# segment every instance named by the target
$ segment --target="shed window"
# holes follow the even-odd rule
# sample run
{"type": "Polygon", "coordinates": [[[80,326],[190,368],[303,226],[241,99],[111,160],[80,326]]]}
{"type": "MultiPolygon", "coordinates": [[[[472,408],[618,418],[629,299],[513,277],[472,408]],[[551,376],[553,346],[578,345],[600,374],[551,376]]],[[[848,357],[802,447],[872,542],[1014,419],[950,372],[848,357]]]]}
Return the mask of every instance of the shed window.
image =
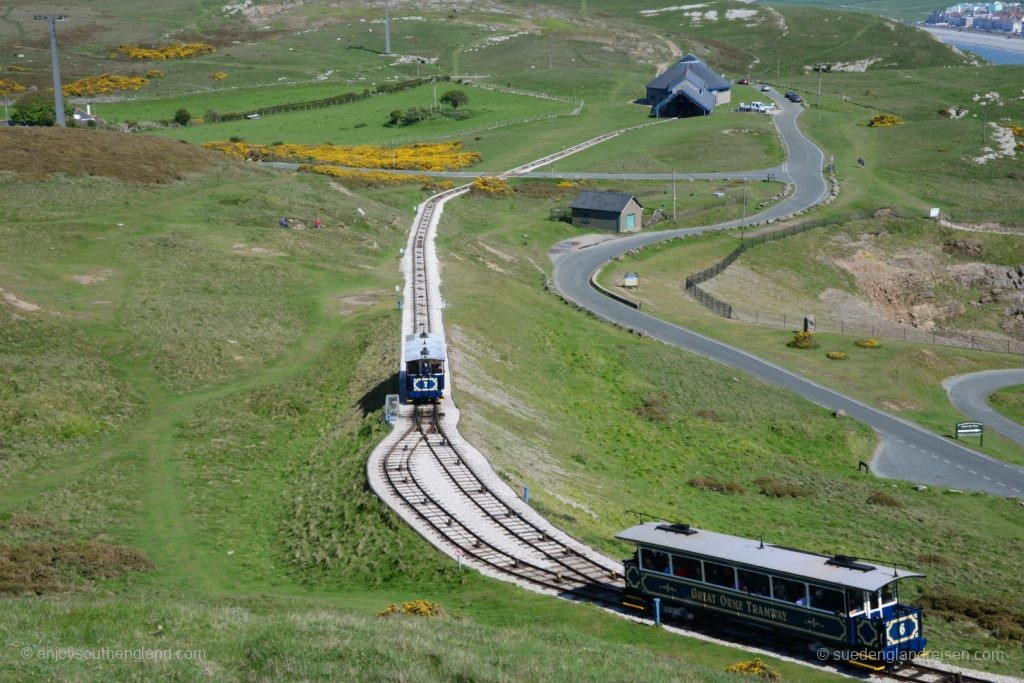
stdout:
{"type": "Polygon", "coordinates": [[[673,575],[679,577],[699,581],[703,581],[703,574],[700,561],[691,558],[673,555],[672,562],[673,575]]]}
{"type": "Polygon", "coordinates": [[[838,590],[812,585],[810,585],[810,605],[812,608],[836,613],[842,613],[844,609],[844,599],[843,592],[838,590]]]}
{"type": "Polygon", "coordinates": [[[739,582],[738,583],[739,590],[750,594],[759,596],[770,597],[770,581],[768,575],[762,573],[743,570],[739,570],[738,575],[739,582]]]}
{"type": "Polygon", "coordinates": [[[709,562],[705,562],[706,581],[711,584],[731,588],[735,588],[735,569],[732,567],[709,562]]]}
{"type": "Polygon", "coordinates": [[[641,554],[641,563],[643,568],[650,571],[669,573],[669,555],[663,552],[654,550],[647,548],[643,548],[641,554]]]}
{"type": "Polygon", "coordinates": [[[777,577],[772,577],[772,587],[774,599],[803,605],[807,605],[806,588],[806,584],[777,577]]]}

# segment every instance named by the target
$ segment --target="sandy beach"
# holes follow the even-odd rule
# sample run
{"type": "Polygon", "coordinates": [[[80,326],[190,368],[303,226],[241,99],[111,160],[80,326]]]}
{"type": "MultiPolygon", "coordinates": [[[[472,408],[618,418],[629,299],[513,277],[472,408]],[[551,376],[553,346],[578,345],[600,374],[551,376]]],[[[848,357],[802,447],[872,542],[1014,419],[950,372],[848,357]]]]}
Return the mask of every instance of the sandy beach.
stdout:
{"type": "Polygon", "coordinates": [[[1024,53],[1024,37],[971,31],[963,31],[947,28],[919,25],[918,27],[930,33],[943,42],[948,43],[956,43],[986,47],[1016,52],[1024,53]]]}

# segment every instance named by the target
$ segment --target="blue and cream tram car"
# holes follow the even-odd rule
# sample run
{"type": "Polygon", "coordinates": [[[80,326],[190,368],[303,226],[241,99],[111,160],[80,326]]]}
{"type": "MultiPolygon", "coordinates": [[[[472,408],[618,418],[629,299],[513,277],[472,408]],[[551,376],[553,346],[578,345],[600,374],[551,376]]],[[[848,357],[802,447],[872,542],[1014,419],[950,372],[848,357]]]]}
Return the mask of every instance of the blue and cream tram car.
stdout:
{"type": "Polygon", "coordinates": [[[882,664],[896,663],[925,650],[921,608],[900,604],[897,589],[898,581],[923,575],[860,561],[844,555],[829,556],[766,544],[762,542],[693,528],[683,524],[649,522],[629,528],[616,537],[637,544],[636,555],[624,562],[627,603],[650,608],[658,597],[662,613],[678,617],[690,617],[704,612],[726,616],[741,622],[789,632],[802,639],[819,642],[837,651],[856,651],[860,658],[882,664]]]}
{"type": "Polygon", "coordinates": [[[442,334],[424,333],[407,335],[404,347],[405,390],[407,400],[412,403],[427,403],[436,402],[443,397],[445,388],[446,345],[442,334]]]}

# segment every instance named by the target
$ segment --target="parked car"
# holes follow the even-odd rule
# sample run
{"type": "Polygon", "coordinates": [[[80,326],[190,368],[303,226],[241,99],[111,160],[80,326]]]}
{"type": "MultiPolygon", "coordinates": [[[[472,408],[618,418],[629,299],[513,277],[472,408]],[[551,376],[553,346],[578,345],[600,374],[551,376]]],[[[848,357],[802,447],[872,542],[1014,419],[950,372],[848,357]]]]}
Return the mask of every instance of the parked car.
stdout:
{"type": "Polygon", "coordinates": [[[770,86],[766,85],[762,85],[760,89],[763,92],[770,92],[771,89],[770,86]]]}
{"type": "Polygon", "coordinates": [[[743,78],[738,81],[739,86],[740,85],[749,85],[749,79],[743,78]]]}
{"type": "Polygon", "coordinates": [[[801,96],[798,94],[794,93],[794,97],[790,98],[792,102],[797,103],[799,103],[803,101],[801,96]]]}

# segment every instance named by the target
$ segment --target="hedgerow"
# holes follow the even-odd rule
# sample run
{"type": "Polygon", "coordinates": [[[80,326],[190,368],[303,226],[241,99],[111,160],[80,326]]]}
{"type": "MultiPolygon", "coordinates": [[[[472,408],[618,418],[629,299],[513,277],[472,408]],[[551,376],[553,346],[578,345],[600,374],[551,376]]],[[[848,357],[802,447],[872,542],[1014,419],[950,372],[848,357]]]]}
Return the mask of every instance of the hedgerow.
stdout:
{"type": "Polygon", "coordinates": [[[116,90],[139,90],[148,85],[149,79],[139,76],[124,76],[108,74],[98,74],[100,75],[86,77],[62,86],[62,91],[65,96],[85,96],[112,92],[116,90]]]}
{"type": "Polygon", "coordinates": [[[424,143],[392,148],[370,145],[364,145],[348,147],[329,144],[315,145],[284,144],[274,145],[253,144],[241,141],[203,143],[203,147],[220,151],[239,158],[262,161],[312,161],[358,168],[383,168],[434,171],[457,170],[464,168],[480,160],[482,155],[474,151],[462,150],[462,142],[424,143]]]}

